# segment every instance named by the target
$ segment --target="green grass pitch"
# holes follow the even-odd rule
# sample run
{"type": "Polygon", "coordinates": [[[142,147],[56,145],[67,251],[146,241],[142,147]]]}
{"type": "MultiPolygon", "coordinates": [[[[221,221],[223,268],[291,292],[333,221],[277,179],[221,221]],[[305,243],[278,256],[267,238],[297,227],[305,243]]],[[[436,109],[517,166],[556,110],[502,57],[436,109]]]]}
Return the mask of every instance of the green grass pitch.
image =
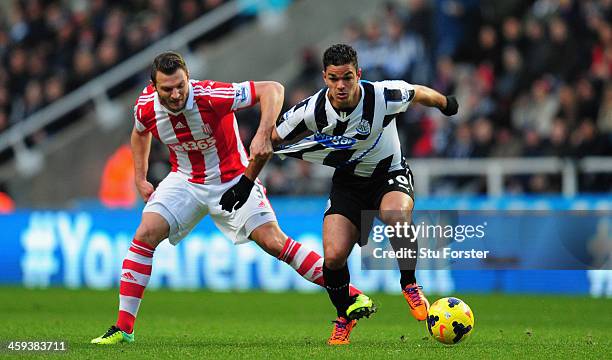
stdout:
{"type": "Polygon", "coordinates": [[[402,295],[371,294],[379,306],[379,312],[369,319],[361,320],[351,336],[352,345],[341,347],[326,346],[334,314],[325,293],[272,293],[250,292],[231,293],[148,291],[141,307],[136,327],[136,343],[112,347],[89,345],[90,339],[101,334],[116,320],[117,291],[67,290],[62,289],[28,290],[17,288],[0,288],[0,341],[19,340],[65,340],[70,350],[65,354],[10,353],[5,349],[0,350],[0,358],[32,358],[51,357],[61,359],[104,359],[115,358],[130,359],[241,358],[293,358],[297,359],[318,358],[368,359],[383,358],[455,358],[459,359],[500,358],[587,358],[598,359],[609,358],[612,345],[612,300],[583,297],[455,294],[470,305],[475,314],[475,328],[468,341],[454,346],[444,346],[429,337],[424,324],[412,320],[402,295]]]}

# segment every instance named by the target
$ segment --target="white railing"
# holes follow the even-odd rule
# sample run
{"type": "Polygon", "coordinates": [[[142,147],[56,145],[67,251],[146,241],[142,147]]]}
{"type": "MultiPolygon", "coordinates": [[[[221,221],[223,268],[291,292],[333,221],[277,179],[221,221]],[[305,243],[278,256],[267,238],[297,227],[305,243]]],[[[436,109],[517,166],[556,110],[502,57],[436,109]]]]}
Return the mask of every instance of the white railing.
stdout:
{"type": "Polygon", "coordinates": [[[24,151],[23,140],[54,121],[92,100],[97,108],[108,104],[108,99],[106,91],[128,78],[137,74],[150,65],[153,58],[159,53],[169,49],[186,49],[188,43],[194,40],[242,12],[245,7],[250,5],[248,1],[234,0],[223,5],[211,12],[190,23],[177,31],[163,38],[101,75],[88,82],[56,102],[52,103],[23,120],[19,122],[0,134],[0,152],[14,146],[16,153],[24,151]]]}
{"type": "Polygon", "coordinates": [[[578,160],[562,159],[554,157],[542,157],[540,158],[499,158],[477,159],[446,159],[442,158],[422,159],[412,159],[408,162],[413,172],[417,189],[420,194],[431,194],[430,186],[432,178],[444,176],[461,176],[468,175],[485,176],[487,181],[487,192],[489,196],[501,196],[504,192],[504,177],[508,175],[543,174],[560,174],[562,181],[562,191],[565,196],[572,197],[578,192],[578,184],[577,177],[579,173],[612,173],[612,157],[586,157],[578,160]]]}

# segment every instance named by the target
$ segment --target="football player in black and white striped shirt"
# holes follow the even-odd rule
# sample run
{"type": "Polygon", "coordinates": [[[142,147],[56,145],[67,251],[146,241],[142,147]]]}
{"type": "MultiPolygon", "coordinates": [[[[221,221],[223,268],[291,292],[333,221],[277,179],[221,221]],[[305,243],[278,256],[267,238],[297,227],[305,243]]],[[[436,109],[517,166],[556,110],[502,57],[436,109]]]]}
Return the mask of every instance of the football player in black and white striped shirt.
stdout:
{"type": "MultiPolygon", "coordinates": [[[[358,318],[369,315],[376,310],[373,301],[363,294],[355,298],[350,298],[348,288],[350,277],[347,265],[347,259],[354,245],[360,242],[361,210],[379,210],[381,220],[387,224],[410,223],[414,200],[412,172],[403,161],[395,118],[413,102],[440,109],[447,117],[456,114],[459,107],[454,96],[445,96],[430,88],[399,81],[366,82],[362,80],[356,52],[351,46],[338,44],[326,49],[323,58],[323,77],[327,87],[299,103],[283,115],[272,135],[272,142],[276,148],[276,153],[336,168],[323,225],[324,264],[323,269],[326,288],[338,314],[329,344],[348,344],[350,333],[358,318]]],[[[408,268],[400,262],[402,291],[410,307],[412,315],[418,320],[425,320],[429,304],[416,280],[413,261],[408,268]]],[[[398,244],[392,240],[395,249],[398,244]]]]}

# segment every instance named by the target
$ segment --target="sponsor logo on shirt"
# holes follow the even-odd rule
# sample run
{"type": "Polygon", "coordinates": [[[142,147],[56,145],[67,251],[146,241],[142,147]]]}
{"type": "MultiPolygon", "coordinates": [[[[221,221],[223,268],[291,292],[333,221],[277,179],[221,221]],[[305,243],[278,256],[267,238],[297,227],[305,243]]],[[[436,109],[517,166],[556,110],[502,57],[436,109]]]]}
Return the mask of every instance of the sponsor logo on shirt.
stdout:
{"type": "Polygon", "coordinates": [[[216,142],[214,137],[208,137],[203,139],[189,141],[173,144],[168,145],[172,150],[181,152],[185,151],[189,152],[190,151],[201,151],[206,150],[211,147],[215,145],[216,142]]]}
{"type": "Polygon", "coordinates": [[[329,135],[317,132],[313,137],[316,142],[328,148],[339,149],[349,149],[356,143],[356,139],[346,137],[339,135],[329,135]]]}

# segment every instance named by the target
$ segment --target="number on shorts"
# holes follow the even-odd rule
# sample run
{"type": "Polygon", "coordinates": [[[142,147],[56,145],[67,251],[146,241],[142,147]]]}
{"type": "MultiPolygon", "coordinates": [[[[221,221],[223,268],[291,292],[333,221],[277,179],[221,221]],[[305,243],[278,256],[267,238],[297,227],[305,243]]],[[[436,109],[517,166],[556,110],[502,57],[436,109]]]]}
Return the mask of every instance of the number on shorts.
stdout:
{"type": "Polygon", "coordinates": [[[394,178],[396,179],[388,179],[388,184],[391,185],[395,184],[395,182],[399,183],[399,185],[405,187],[412,186],[413,181],[411,172],[407,172],[407,177],[403,175],[399,175],[394,178]]]}
{"type": "Polygon", "coordinates": [[[264,199],[264,196],[261,186],[256,185],[255,187],[259,198],[262,199],[264,199]]]}

